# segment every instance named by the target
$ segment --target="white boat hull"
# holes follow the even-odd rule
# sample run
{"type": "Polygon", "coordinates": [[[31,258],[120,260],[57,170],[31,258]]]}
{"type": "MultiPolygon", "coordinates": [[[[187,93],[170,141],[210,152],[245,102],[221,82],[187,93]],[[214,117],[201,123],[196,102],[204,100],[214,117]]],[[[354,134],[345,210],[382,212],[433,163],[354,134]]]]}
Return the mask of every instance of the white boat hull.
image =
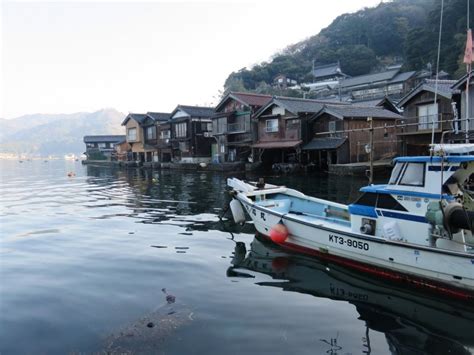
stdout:
{"type": "Polygon", "coordinates": [[[340,262],[363,271],[372,272],[389,278],[401,280],[408,280],[416,285],[440,290],[455,296],[470,298],[474,297],[474,255],[449,251],[406,243],[399,241],[393,241],[378,237],[360,234],[342,230],[335,225],[333,229],[328,223],[315,223],[303,221],[296,216],[288,214],[282,214],[254,203],[240,192],[236,197],[242,204],[254,223],[256,229],[260,234],[268,236],[272,227],[281,222],[288,228],[289,235],[282,246],[312,254],[318,254],[330,259],[341,258],[340,262]],[[464,294],[465,289],[469,294],[464,294]]]}

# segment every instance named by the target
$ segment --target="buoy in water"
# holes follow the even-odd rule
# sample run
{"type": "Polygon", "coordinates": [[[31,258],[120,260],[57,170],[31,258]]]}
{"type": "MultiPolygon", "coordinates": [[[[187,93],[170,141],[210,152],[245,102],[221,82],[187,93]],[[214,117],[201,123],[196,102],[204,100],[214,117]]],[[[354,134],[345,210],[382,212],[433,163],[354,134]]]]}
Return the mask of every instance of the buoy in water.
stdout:
{"type": "Polygon", "coordinates": [[[269,235],[272,241],[278,244],[284,243],[286,240],[289,234],[289,232],[287,228],[284,224],[280,223],[279,223],[272,227],[269,233],[269,235]]]}
{"type": "Polygon", "coordinates": [[[230,202],[230,207],[234,220],[236,224],[242,224],[246,221],[245,216],[241,203],[238,200],[234,199],[230,202]]]}

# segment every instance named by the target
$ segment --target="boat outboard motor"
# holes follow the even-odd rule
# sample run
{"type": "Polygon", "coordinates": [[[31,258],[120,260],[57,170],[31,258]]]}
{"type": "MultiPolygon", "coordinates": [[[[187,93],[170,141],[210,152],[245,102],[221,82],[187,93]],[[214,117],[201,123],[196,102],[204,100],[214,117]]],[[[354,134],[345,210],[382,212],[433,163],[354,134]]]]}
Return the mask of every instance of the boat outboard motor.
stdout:
{"type": "Polygon", "coordinates": [[[474,212],[464,209],[463,205],[457,202],[448,202],[443,200],[441,201],[435,201],[428,204],[426,218],[433,228],[432,233],[433,237],[439,237],[451,239],[453,234],[457,233],[461,230],[465,230],[474,231],[474,212]]]}

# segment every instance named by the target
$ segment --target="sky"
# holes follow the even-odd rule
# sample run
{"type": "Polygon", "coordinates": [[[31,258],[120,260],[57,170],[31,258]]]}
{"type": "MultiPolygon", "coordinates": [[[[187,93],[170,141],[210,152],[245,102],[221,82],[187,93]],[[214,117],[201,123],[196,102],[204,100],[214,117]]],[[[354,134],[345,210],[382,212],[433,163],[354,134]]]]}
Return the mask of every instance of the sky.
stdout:
{"type": "Polygon", "coordinates": [[[331,23],[338,15],[377,5],[382,0],[339,0],[335,1],[305,0],[274,0],[248,1],[226,0],[204,2],[199,0],[177,1],[57,1],[53,2],[0,0],[0,118],[11,118],[34,113],[56,113],[91,112],[104,108],[114,108],[124,113],[153,111],[170,112],[178,105],[216,105],[226,77],[232,72],[269,59],[273,54],[289,45],[316,34],[331,23]]]}

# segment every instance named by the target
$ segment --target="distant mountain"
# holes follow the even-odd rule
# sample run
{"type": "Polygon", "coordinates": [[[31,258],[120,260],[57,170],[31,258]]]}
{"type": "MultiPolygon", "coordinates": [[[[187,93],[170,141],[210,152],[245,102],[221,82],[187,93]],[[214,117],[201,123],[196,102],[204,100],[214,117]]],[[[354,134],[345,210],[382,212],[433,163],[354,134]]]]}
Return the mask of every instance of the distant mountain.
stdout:
{"type": "Polygon", "coordinates": [[[24,154],[45,156],[52,155],[63,155],[69,153],[81,154],[85,149],[83,139],[83,135],[117,134],[124,134],[124,128],[120,125],[125,116],[124,114],[114,109],[104,109],[99,111],[91,113],[84,112],[69,114],[39,114],[27,115],[12,119],[0,119],[0,153],[24,154]]]}

